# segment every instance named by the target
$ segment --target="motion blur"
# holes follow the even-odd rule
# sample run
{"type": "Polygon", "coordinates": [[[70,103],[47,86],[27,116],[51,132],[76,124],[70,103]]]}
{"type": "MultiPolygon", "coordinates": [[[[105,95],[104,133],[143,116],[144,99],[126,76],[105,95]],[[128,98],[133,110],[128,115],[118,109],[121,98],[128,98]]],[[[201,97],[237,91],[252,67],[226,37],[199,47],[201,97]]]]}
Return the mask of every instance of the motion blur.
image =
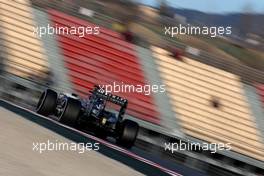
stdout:
{"type": "MultiPolygon", "coordinates": [[[[264,175],[264,32],[264,13],[257,12],[247,4],[238,12],[212,12],[212,8],[208,7],[209,11],[201,11],[194,6],[190,8],[182,8],[181,3],[163,0],[152,1],[113,0],[0,0],[0,101],[10,102],[21,107],[34,111],[43,91],[47,89],[70,94],[82,98],[89,97],[89,91],[97,84],[108,92],[127,99],[129,103],[124,118],[140,124],[135,146],[128,150],[185,176],[240,176],[259,176],[264,175]],[[170,149],[168,143],[178,147],[195,145],[215,147],[191,147],[186,150],[170,149]]],[[[229,6],[228,1],[224,1],[225,6],[229,6]]],[[[252,7],[258,6],[252,1],[252,7]]],[[[114,138],[109,140],[112,146],[114,138]]]]}

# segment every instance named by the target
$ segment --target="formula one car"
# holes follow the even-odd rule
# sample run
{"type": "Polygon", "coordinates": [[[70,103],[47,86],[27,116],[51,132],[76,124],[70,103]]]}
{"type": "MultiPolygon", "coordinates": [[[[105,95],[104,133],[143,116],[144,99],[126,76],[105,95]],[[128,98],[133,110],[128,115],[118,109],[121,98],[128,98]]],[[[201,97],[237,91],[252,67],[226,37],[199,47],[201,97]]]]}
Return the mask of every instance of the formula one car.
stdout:
{"type": "Polygon", "coordinates": [[[100,88],[99,86],[95,86],[90,92],[91,93],[87,99],[83,99],[79,98],[77,94],[58,93],[50,89],[46,89],[42,94],[37,105],[36,112],[42,115],[49,116],[54,115],[58,121],[71,125],[84,126],[88,126],[98,137],[105,138],[108,136],[114,137],[117,143],[125,147],[130,148],[133,146],[136,139],[139,128],[139,125],[135,122],[127,119],[123,119],[128,103],[127,99],[122,98],[118,96],[106,93],[104,89],[100,88]],[[120,107],[118,112],[113,110],[111,111],[106,109],[106,105],[110,103],[116,105],[120,107]]]}

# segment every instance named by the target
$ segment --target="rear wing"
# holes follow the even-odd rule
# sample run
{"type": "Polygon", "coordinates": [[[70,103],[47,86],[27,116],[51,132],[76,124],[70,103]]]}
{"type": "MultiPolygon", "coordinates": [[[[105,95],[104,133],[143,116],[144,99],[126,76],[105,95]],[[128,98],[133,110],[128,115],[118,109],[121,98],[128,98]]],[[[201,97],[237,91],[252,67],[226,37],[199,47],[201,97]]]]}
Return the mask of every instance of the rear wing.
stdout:
{"type": "Polygon", "coordinates": [[[94,95],[95,95],[100,98],[105,99],[103,100],[109,101],[113,103],[123,107],[126,108],[127,106],[128,100],[116,95],[110,94],[112,93],[107,93],[104,89],[96,85],[92,91],[89,91],[94,95]]]}

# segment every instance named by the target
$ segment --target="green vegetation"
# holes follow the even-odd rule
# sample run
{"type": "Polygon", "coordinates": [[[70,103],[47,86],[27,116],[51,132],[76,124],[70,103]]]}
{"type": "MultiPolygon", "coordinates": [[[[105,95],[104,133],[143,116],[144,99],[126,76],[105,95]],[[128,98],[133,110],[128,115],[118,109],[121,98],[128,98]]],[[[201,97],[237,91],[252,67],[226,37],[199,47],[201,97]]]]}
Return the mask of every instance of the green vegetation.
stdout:
{"type": "MultiPolygon", "coordinates": [[[[264,71],[264,53],[258,52],[256,52],[253,50],[246,49],[231,43],[223,39],[217,38],[207,38],[203,36],[195,37],[193,36],[195,40],[192,44],[192,39],[188,40],[185,39],[180,37],[180,38],[176,37],[172,38],[164,35],[162,26],[146,23],[140,23],[140,24],[156,34],[157,36],[161,37],[160,40],[164,39],[179,46],[181,42],[187,45],[193,45],[195,42],[195,46],[199,48],[200,49],[204,49],[204,47],[209,47],[209,46],[203,44],[203,42],[205,42],[210,45],[210,48],[208,52],[213,52],[212,55],[215,54],[220,54],[220,57],[225,57],[225,55],[223,55],[217,51],[217,47],[219,49],[228,55],[238,59],[239,60],[243,63],[253,68],[264,71]],[[201,45],[201,48],[198,47],[201,45]],[[215,50],[213,49],[215,46],[215,50]],[[201,42],[198,41],[200,40],[201,42]]],[[[95,22],[100,24],[106,21],[108,20],[105,20],[99,19],[95,22]]]]}
{"type": "Polygon", "coordinates": [[[218,38],[203,38],[203,40],[204,40],[219,48],[228,54],[238,59],[245,64],[253,68],[264,71],[264,54],[261,55],[261,53],[257,52],[241,47],[218,38]]]}

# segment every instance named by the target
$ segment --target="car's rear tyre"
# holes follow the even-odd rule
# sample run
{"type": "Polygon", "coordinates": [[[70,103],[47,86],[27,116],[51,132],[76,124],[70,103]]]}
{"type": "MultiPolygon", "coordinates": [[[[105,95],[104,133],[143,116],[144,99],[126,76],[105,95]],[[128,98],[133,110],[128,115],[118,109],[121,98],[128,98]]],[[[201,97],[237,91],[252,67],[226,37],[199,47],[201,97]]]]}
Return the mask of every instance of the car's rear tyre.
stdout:
{"type": "Polygon", "coordinates": [[[36,112],[42,115],[48,116],[49,115],[53,114],[55,112],[57,99],[57,93],[54,91],[50,89],[47,89],[42,93],[36,108],[36,112]]]}
{"type": "Polygon", "coordinates": [[[105,130],[100,129],[96,129],[94,133],[95,133],[95,136],[102,139],[106,139],[107,137],[107,132],[103,131],[105,130]]]}
{"type": "Polygon", "coordinates": [[[137,136],[139,128],[139,126],[136,122],[129,120],[125,119],[120,125],[118,131],[119,134],[117,139],[117,143],[122,146],[127,148],[131,148],[133,146],[137,136]]]}
{"type": "Polygon", "coordinates": [[[78,119],[79,114],[81,109],[81,102],[78,100],[71,98],[67,98],[65,106],[62,112],[59,116],[58,118],[60,122],[70,125],[75,125],[78,119]]]}

